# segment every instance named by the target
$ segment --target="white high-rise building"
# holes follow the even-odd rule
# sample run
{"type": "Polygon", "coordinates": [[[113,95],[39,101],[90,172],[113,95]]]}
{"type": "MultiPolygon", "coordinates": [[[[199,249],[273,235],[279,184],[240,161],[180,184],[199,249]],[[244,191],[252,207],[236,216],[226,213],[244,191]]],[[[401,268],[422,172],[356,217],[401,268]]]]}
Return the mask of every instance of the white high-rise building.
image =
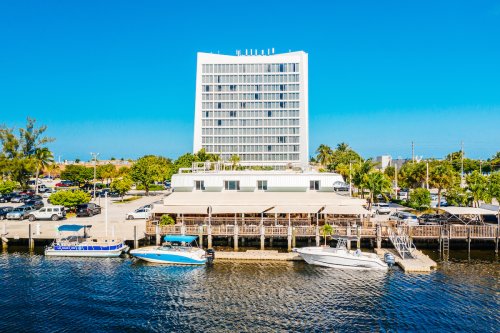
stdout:
{"type": "Polygon", "coordinates": [[[252,50],[244,55],[239,52],[234,56],[205,53],[198,53],[197,66],[194,141],[194,153],[204,147],[208,153],[218,154],[223,160],[229,161],[232,155],[239,155],[241,165],[285,166],[290,165],[305,167],[308,163],[308,54],[302,51],[279,54],[271,54],[252,50]]]}

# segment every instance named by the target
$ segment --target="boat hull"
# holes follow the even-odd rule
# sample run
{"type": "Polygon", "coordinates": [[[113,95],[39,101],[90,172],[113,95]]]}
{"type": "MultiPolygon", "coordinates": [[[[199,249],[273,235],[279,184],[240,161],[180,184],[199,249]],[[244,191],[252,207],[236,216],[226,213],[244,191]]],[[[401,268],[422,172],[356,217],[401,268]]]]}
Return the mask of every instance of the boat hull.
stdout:
{"type": "Polygon", "coordinates": [[[362,254],[358,255],[345,251],[336,252],[324,251],[324,249],[318,248],[306,248],[297,250],[297,253],[309,264],[327,267],[345,269],[374,270],[387,270],[388,266],[378,258],[362,254]]]}
{"type": "Polygon", "coordinates": [[[50,247],[45,250],[45,255],[48,256],[76,257],[87,257],[108,258],[119,257],[122,253],[126,253],[129,249],[129,247],[125,245],[112,250],[94,250],[84,249],[80,246],[74,246],[67,249],[60,247],[50,247]]]}
{"type": "Polygon", "coordinates": [[[130,253],[132,256],[145,261],[153,263],[167,264],[184,265],[206,265],[207,260],[204,256],[204,251],[189,252],[171,251],[160,250],[157,248],[141,248],[143,249],[132,250],[130,253]]]}

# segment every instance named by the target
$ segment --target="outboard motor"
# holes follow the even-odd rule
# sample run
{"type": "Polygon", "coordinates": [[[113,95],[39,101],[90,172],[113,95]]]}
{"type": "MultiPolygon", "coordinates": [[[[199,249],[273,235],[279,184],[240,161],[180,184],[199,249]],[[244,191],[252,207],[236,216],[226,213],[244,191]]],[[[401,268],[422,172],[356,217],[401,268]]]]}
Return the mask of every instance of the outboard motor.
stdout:
{"type": "Polygon", "coordinates": [[[212,249],[207,249],[206,252],[207,264],[212,265],[215,258],[215,251],[212,249]]]}
{"type": "Polygon", "coordinates": [[[385,263],[391,268],[394,266],[395,262],[395,258],[391,253],[387,252],[386,254],[385,252],[384,259],[385,263]]]}

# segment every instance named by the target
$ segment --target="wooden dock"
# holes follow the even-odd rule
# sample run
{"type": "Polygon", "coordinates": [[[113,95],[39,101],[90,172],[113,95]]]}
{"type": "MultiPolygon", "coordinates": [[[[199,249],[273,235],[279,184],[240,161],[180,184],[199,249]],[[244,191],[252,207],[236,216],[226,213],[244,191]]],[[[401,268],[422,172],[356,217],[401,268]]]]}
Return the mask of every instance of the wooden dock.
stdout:
{"type": "Polygon", "coordinates": [[[397,265],[401,267],[405,272],[410,273],[426,273],[430,272],[437,267],[437,263],[424,254],[420,250],[415,250],[412,254],[415,258],[407,258],[405,259],[401,258],[395,249],[385,249],[375,249],[375,253],[383,260],[385,253],[391,253],[394,257],[397,265]]]}
{"type": "Polygon", "coordinates": [[[248,250],[244,252],[233,252],[217,251],[215,256],[215,260],[229,260],[234,261],[238,260],[245,261],[304,261],[297,253],[291,252],[285,253],[281,253],[275,250],[248,250]]]}

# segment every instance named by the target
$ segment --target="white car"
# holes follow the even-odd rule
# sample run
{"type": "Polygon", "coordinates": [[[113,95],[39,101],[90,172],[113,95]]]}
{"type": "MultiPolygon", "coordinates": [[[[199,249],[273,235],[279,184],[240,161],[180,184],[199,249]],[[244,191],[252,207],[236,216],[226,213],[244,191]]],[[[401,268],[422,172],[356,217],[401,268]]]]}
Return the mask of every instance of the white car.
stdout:
{"type": "Polygon", "coordinates": [[[372,214],[380,215],[381,214],[390,214],[390,209],[388,204],[386,203],[374,203],[371,208],[372,214]]]}
{"type": "Polygon", "coordinates": [[[66,217],[66,212],[64,206],[47,206],[38,210],[31,213],[30,212],[29,219],[30,221],[41,220],[48,220],[57,221],[66,217]]]}
{"type": "Polygon", "coordinates": [[[132,212],[126,214],[126,218],[127,220],[140,219],[146,219],[150,217],[151,213],[151,208],[143,207],[141,207],[132,212]]]}

